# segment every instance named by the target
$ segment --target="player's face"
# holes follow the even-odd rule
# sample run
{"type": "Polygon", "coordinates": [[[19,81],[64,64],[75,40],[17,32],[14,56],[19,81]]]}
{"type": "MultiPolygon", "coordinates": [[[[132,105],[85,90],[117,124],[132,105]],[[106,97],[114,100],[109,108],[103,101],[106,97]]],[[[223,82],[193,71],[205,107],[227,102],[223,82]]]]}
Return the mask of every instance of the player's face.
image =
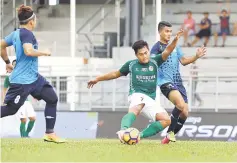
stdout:
{"type": "Polygon", "coordinates": [[[227,16],[227,12],[223,11],[222,14],[223,17],[226,17],[227,16]]]}
{"type": "Polygon", "coordinates": [[[139,49],[136,55],[139,61],[139,62],[144,64],[149,62],[150,57],[150,53],[148,47],[144,46],[143,48],[139,49]]]}
{"type": "Polygon", "coordinates": [[[37,22],[37,18],[36,17],[30,21],[30,23],[33,29],[36,27],[37,22]]]}
{"type": "Polygon", "coordinates": [[[168,26],[165,27],[161,30],[160,35],[161,39],[162,39],[168,42],[169,41],[170,41],[172,34],[172,28],[170,27],[166,27],[168,26]]]}
{"type": "Polygon", "coordinates": [[[204,14],[204,17],[207,19],[209,15],[210,14],[204,14]]]}
{"type": "Polygon", "coordinates": [[[190,20],[192,18],[192,14],[191,13],[187,13],[187,16],[190,20]]]}

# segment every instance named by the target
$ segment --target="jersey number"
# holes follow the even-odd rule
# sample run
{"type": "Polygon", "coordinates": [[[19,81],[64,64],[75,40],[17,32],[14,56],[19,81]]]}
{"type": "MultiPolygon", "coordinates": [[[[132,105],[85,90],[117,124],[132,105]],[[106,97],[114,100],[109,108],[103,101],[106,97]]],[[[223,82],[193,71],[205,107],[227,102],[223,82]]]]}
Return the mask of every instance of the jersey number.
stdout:
{"type": "Polygon", "coordinates": [[[21,97],[20,96],[19,94],[18,97],[17,95],[14,101],[15,104],[19,104],[18,103],[21,97]]]}

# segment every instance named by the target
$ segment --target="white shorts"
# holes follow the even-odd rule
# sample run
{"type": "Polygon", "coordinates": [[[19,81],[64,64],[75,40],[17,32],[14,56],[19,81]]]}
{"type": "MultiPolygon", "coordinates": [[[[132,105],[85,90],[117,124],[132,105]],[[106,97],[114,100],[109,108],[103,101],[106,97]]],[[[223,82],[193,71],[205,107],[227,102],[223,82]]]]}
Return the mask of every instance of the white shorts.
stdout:
{"type": "Polygon", "coordinates": [[[20,108],[17,113],[19,117],[20,118],[24,118],[35,117],[36,115],[36,114],[32,105],[29,101],[25,101],[25,102],[20,108]]]}
{"type": "Polygon", "coordinates": [[[144,94],[140,93],[134,93],[128,97],[128,100],[130,104],[129,108],[131,108],[140,104],[142,104],[144,103],[145,105],[141,112],[145,117],[154,122],[155,120],[156,122],[156,114],[159,113],[167,113],[165,109],[162,107],[154,100],[148,96],[144,94]]]}

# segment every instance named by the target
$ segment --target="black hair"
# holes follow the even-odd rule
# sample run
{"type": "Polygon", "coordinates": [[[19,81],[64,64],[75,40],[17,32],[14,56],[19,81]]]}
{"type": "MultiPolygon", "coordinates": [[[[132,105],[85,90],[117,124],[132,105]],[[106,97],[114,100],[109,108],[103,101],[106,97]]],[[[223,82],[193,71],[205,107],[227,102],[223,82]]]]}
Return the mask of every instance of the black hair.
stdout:
{"type": "Polygon", "coordinates": [[[16,63],[16,60],[15,58],[12,62],[12,66],[15,61],[16,63]]]}
{"type": "Polygon", "coordinates": [[[188,15],[189,13],[192,14],[192,12],[193,11],[189,10],[187,12],[188,15]]]}
{"type": "Polygon", "coordinates": [[[160,32],[163,28],[167,26],[168,27],[172,27],[172,24],[168,22],[164,21],[161,21],[158,25],[158,31],[160,32]]]}
{"type": "Polygon", "coordinates": [[[220,12],[224,13],[223,12],[227,13],[227,11],[228,10],[224,9],[220,12]]]}
{"type": "Polygon", "coordinates": [[[147,42],[143,40],[138,40],[140,41],[136,41],[132,46],[133,51],[134,49],[135,54],[137,54],[138,50],[143,48],[146,47],[149,49],[148,43],[147,42]]]}
{"type": "Polygon", "coordinates": [[[18,10],[18,17],[20,24],[20,25],[24,25],[26,24],[31,20],[35,18],[35,16],[33,10],[30,6],[21,5],[18,9],[17,12],[18,10]]]}

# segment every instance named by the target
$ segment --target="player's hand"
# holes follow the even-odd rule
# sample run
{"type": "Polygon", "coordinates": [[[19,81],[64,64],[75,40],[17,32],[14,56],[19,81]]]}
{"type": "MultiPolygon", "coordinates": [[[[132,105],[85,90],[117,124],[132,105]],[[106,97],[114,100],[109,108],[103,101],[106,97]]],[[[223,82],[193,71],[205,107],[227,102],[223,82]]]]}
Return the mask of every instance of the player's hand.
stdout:
{"type": "Polygon", "coordinates": [[[93,86],[99,81],[96,79],[94,80],[89,81],[87,87],[88,89],[93,88],[93,86]]]}
{"type": "Polygon", "coordinates": [[[196,52],[196,57],[199,58],[204,57],[202,56],[206,55],[206,51],[207,51],[205,47],[203,46],[199,48],[198,48],[196,52]]]}
{"type": "Polygon", "coordinates": [[[178,39],[183,35],[184,31],[183,29],[180,29],[177,33],[175,37],[177,39],[178,39]]]}
{"type": "Polygon", "coordinates": [[[13,65],[9,63],[10,64],[6,64],[6,69],[7,73],[11,73],[13,69],[13,65]]]}
{"type": "Polygon", "coordinates": [[[44,51],[45,56],[51,56],[51,51],[47,49],[47,50],[44,51]]]}

